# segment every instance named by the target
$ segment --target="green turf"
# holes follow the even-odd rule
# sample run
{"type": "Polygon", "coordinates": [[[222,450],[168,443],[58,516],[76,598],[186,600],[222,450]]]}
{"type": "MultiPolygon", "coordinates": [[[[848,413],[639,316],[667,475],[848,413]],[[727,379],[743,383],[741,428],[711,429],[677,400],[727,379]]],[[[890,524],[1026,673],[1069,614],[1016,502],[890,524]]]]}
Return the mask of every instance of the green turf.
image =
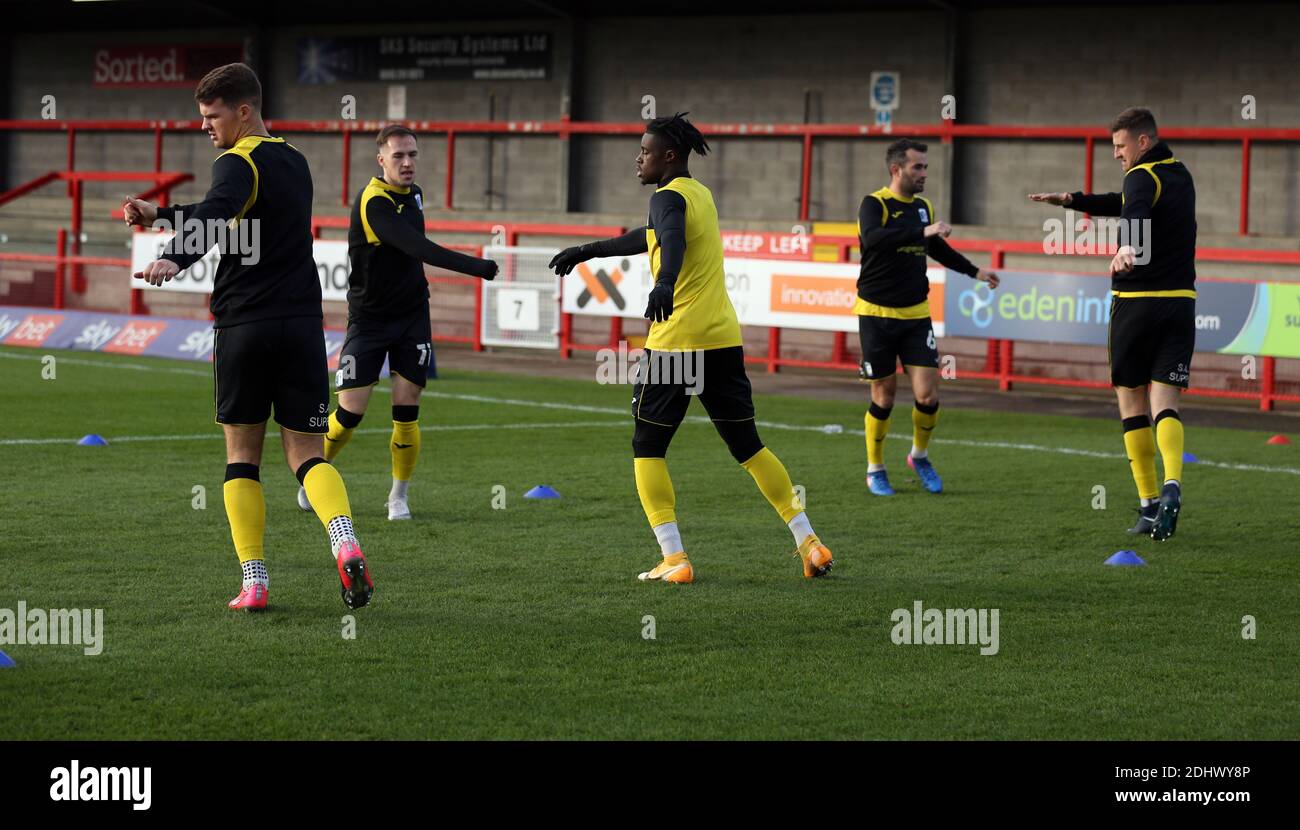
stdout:
{"type": "MultiPolygon", "coordinates": [[[[1,608],[103,608],[104,653],[87,657],[75,646],[4,645],[19,667],[0,671],[0,737],[9,739],[246,738],[1120,738],[1296,738],[1299,721],[1300,590],[1294,555],[1297,448],[1265,445],[1266,433],[1189,427],[1189,449],[1203,460],[1289,468],[1289,473],[1188,466],[1184,517],[1176,539],[1164,545],[1127,536],[1133,488],[1124,459],[943,443],[943,439],[1016,442],[1117,454],[1123,451],[1115,422],[945,409],[932,453],[949,491],[938,497],[923,493],[902,464],[907,441],[886,444],[898,497],[886,500],[864,494],[860,404],[759,396],[759,420],[797,426],[844,425],[843,435],[765,426],[761,434],[807,492],[810,518],[837,558],[829,579],[803,580],[789,533],[706,422],[685,424],[669,453],[680,523],[699,578],[691,587],[641,584],[634,577],[659,555],[634,491],[626,387],[449,370],[430,389],[438,393],[597,407],[592,411],[426,397],[421,412],[426,431],[409,524],[386,522],[388,396],[381,393],[340,462],[377,584],[375,603],[355,613],[356,639],[342,638],[344,614],[323,528],[295,507],[296,482],[269,436],[264,467],[272,612],[240,616],[223,607],[239,583],[221,497],[224,455],[211,410],[211,380],[202,364],[58,352],[57,378],[45,381],[35,351],[0,348],[1,608]],[[1000,653],[981,657],[976,646],[894,645],[890,613],[916,600],[928,607],[1000,609],[1000,653]],[[76,438],[89,431],[105,434],[109,447],[12,443],[12,439],[76,438]],[[1129,546],[1149,560],[1145,568],[1105,568],[1104,558],[1129,546]],[[520,496],[539,482],[560,490],[560,501],[534,502],[520,496]],[[1242,616],[1257,618],[1258,639],[1242,639],[1242,616]],[[1094,485],[1106,487],[1108,510],[1092,510],[1094,485]],[[654,615],[657,639],[642,639],[643,615],[654,615]],[[193,509],[194,485],[206,487],[207,509],[193,509]],[[152,442],[119,439],[148,435],[200,437],[152,442]],[[506,510],[492,509],[496,485],[508,492],[506,510]]],[[[895,436],[909,428],[905,395],[894,419],[895,436]]]]}

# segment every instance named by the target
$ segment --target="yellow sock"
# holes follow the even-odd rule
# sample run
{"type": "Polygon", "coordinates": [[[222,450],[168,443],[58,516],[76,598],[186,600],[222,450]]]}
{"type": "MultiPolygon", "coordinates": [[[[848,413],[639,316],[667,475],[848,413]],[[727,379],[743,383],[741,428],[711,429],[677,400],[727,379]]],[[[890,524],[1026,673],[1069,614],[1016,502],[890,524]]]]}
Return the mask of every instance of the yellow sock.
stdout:
{"type": "Polygon", "coordinates": [[[639,458],[634,458],[634,468],[637,491],[649,523],[653,527],[669,522],[675,522],[675,495],[665,460],[661,458],[639,458]]]}
{"type": "Polygon", "coordinates": [[[265,505],[262,486],[259,480],[243,477],[226,480],[223,486],[224,503],[236,552],[241,563],[264,558],[263,541],[265,522],[265,505]]]}
{"type": "Polygon", "coordinates": [[[755,480],[760,490],[772,506],[781,516],[782,520],[788,523],[798,514],[804,510],[798,499],[787,471],[781,462],[768,448],[765,447],[741,464],[755,480]]]}
{"type": "Polygon", "coordinates": [[[392,459],[392,475],[396,481],[409,481],[415,469],[421,446],[421,436],[418,421],[404,422],[393,421],[393,429],[390,443],[392,459]]]}
{"type": "Polygon", "coordinates": [[[1177,412],[1170,410],[1164,410],[1157,416],[1155,425],[1156,439],[1163,462],[1165,479],[1177,481],[1181,484],[1184,448],[1184,428],[1177,412]]]}
{"type": "Polygon", "coordinates": [[[1148,416],[1143,415],[1124,419],[1124,442],[1132,473],[1140,498],[1145,499],[1154,499],[1158,497],[1158,488],[1156,482],[1155,453],[1156,449],[1153,434],[1148,416]]]}
{"type": "Polygon", "coordinates": [[[332,519],[339,516],[345,516],[351,519],[350,504],[344,483],[336,468],[328,463],[317,463],[309,469],[303,479],[302,484],[306,491],[309,501],[320,521],[327,527],[332,519]]]}
{"type": "Polygon", "coordinates": [[[328,421],[328,431],[325,437],[324,446],[324,456],[326,461],[332,461],[350,440],[355,427],[345,427],[340,421],[338,415],[339,409],[330,413],[328,421]]]}
{"type": "Polygon", "coordinates": [[[916,402],[912,411],[913,437],[913,443],[914,451],[918,450],[924,453],[928,448],[928,444],[938,420],[938,402],[926,407],[916,402]]]}
{"type": "Polygon", "coordinates": [[[888,432],[892,407],[887,409],[872,403],[864,419],[865,425],[867,457],[869,465],[883,467],[884,463],[883,452],[883,441],[888,432]]]}

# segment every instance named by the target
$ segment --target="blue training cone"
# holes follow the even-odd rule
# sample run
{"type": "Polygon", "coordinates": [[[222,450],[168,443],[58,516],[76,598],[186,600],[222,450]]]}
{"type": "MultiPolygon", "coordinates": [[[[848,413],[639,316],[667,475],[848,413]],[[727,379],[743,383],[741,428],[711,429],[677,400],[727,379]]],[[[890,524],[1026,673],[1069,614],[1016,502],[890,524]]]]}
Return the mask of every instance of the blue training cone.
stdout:
{"type": "Polygon", "coordinates": [[[537,485],[524,494],[524,498],[535,499],[557,499],[561,498],[560,494],[555,490],[548,486],[544,485],[537,485]]]}
{"type": "Polygon", "coordinates": [[[1122,550],[1117,552],[1107,559],[1104,564],[1114,566],[1137,566],[1146,565],[1145,561],[1132,550],[1122,550]]]}
{"type": "Polygon", "coordinates": [[[0,668],[9,668],[16,667],[15,662],[6,654],[2,651],[0,651],[0,668]]]}
{"type": "Polygon", "coordinates": [[[100,434],[87,434],[77,441],[77,444],[81,446],[105,446],[109,443],[100,434]]]}
{"type": "Polygon", "coordinates": [[[1183,455],[1183,463],[1198,463],[1199,459],[1193,454],[1185,451],[1183,455]]]}

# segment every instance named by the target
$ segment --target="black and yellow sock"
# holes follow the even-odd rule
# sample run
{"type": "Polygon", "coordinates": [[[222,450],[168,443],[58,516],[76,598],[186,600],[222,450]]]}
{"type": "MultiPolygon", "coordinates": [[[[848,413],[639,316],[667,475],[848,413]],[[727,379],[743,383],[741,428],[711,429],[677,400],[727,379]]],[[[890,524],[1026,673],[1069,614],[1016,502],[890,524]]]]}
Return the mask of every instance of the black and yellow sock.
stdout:
{"type": "Polygon", "coordinates": [[[883,450],[883,442],[888,432],[892,407],[887,408],[879,406],[872,401],[864,418],[865,424],[867,458],[870,468],[876,469],[884,467],[883,450]]]}
{"type": "Polygon", "coordinates": [[[319,520],[328,527],[331,520],[338,516],[345,516],[351,520],[350,504],[344,483],[336,468],[317,456],[305,462],[298,468],[296,474],[300,484],[305,488],[309,500],[319,520]]]}
{"type": "Polygon", "coordinates": [[[223,490],[224,503],[236,552],[241,563],[264,559],[263,542],[265,523],[265,505],[258,465],[246,463],[231,463],[227,465],[223,490]]]}
{"type": "Polygon", "coordinates": [[[937,401],[931,405],[925,405],[915,401],[912,413],[913,435],[913,449],[911,454],[915,458],[925,457],[928,452],[928,443],[937,424],[939,403],[937,401]]]}
{"type": "Polygon", "coordinates": [[[351,412],[340,406],[330,414],[328,421],[328,431],[325,437],[324,448],[324,459],[331,462],[350,440],[354,429],[358,426],[364,415],[351,412]]]}
{"type": "Polygon", "coordinates": [[[1149,416],[1141,415],[1123,419],[1124,442],[1132,473],[1140,498],[1149,501],[1158,498],[1158,490],[1156,482],[1155,454],[1156,450],[1154,437],[1149,416]]]}
{"type": "Polygon", "coordinates": [[[797,497],[791,480],[786,469],[780,461],[768,448],[764,447],[741,465],[754,479],[762,493],[772,506],[781,516],[782,520],[788,523],[798,514],[804,510],[797,497]]]}
{"type": "Polygon", "coordinates": [[[675,494],[664,458],[655,458],[635,457],[634,462],[635,480],[638,494],[649,523],[652,528],[668,522],[675,522],[675,494]]]}
{"type": "Polygon", "coordinates": [[[1178,411],[1166,409],[1157,414],[1155,421],[1155,435],[1163,463],[1165,480],[1181,483],[1184,452],[1184,429],[1178,411]]]}
{"type": "Polygon", "coordinates": [[[421,446],[421,437],[418,422],[419,405],[394,405],[392,409],[393,429],[390,444],[392,460],[392,474],[395,481],[405,482],[411,480],[417,462],[421,446]]]}

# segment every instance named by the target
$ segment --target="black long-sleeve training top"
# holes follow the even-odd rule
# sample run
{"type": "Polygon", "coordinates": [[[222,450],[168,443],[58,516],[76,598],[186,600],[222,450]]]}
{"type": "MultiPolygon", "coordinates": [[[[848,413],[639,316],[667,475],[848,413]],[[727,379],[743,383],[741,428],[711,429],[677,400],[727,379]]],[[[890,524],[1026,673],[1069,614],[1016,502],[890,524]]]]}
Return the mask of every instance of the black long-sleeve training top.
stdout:
{"type": "Polygon", "coordinates": [[[264,319],[306,316],[322,317],[321,287],[313,256],[311,226],[313,185],[307,161],[300,152],[280,138],[247,135],[213,162],[211,187],[201,203],[158,208],[158,218],[179,231],[160,257],[176,263],[183,270],[199,260],[225,235],[226,241],[214,278],[210,307],[216,329],[264,319]],[[210,219],[218,227],[234,222],[225,232],[208,233],[210,219]],[[239,250],[238,241],[255,243],[250,255],[239,250]],[[202,232],[200,244],[186,238],[202,232]]]}
{"type": "Polygon", "coordinates": [[[1112,276],[1112,290],[1122,294],[1160,292],[1152,296],[1168,296],[1163,292],[1178,292],[1194,297],[1196,240],[1195,191],[1190,171],[1177,160],[1164,142],[1158,142],[1125,173],[1122,193],[1090,194],[1074,192],[1069,209],[1098,216],[1119,216],[1124,222],[1147,223],[1150,232],[1138,223],[1130,233],[1135,248],[1138,240],[1149,247],[1149,263],[1136,265],[1130,272],[1112,276]]]}
{"type": "Polygon", "coordinates": [[[924,237],[924,228],[936,221],[932,204],[923,197],[902,198],[885,187],[865,197],[860,206],[858,219],[861,259],[858,293],[860,298],[868,303],[889,308],[909,308],[927,301],[930,285],[926,273],[928,255],[949,269],[974,277],[980,269],[938,236],[924,237]]]}
{"type": "Polygon", "coordinates": [[[444,248],[426,238],[421,189],[417,186],[401,187],[392,185],[380,178],[372,178],[354,200],[348,237],[351,268],[348,293],[349,317],[356,319],[386,319],[415,311],[426,304],[429,294],[423,264],[483,278],[495,275],[495,263],[444,248]]]}

